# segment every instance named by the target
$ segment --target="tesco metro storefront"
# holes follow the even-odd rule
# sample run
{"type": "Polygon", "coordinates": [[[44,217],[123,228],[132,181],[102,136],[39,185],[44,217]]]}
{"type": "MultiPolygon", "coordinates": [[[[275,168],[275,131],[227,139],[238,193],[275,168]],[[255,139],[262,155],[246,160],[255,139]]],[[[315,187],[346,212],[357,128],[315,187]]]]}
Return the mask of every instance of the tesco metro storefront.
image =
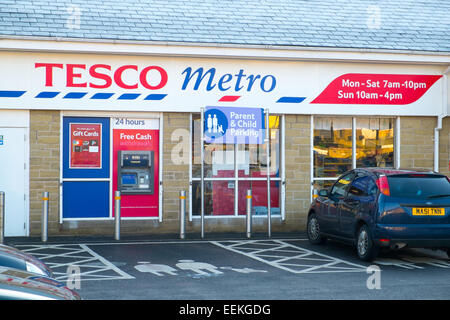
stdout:
{"type": "Polygon", "coordinates": [[[179,229],[179,191],[187,191],[187,233],[199,233],[202,222],[206,232],[245,232],[246,192],[252,190],[254,232],[267,232],[269,215],[274,232],[304,230],[307,212],[314,190],[331,185],[339,175],[352,168],[368,166],[422,168],[449,173],[449,143],[450,127],[446,117],[448,105],[448,57],[436,55],[415,54],[292,50],[173,46],[118,44],[97,44],[95,48],[85,43],[39,41],[40,49],[24,40],[10,40],[0,53],[0,191],[6,192],[5,236],[38,236],[41,229],[42,192],[50,192],[49,235],[112,235],[114,226],[114,191],[121,190],[122,234],[178,233],[179,229]],[[213,139],[207,133],[224,129],[215,117],[207,117],[210,109],[220,110],[244,138],[238,141],[213,139]],[[263,136],[258,136],[257,129],[265,129],[263,136]]]}

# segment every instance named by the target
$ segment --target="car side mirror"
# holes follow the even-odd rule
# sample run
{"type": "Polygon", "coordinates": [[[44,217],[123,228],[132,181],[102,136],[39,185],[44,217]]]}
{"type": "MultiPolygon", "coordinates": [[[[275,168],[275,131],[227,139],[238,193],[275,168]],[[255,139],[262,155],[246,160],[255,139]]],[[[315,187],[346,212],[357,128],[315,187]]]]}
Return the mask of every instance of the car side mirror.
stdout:
{"type": "Polygon", "coordinates": [[[319,196],[324,197],[329,197],[329,193],[327,189],[321,189],[318,193],[319,196]]]}

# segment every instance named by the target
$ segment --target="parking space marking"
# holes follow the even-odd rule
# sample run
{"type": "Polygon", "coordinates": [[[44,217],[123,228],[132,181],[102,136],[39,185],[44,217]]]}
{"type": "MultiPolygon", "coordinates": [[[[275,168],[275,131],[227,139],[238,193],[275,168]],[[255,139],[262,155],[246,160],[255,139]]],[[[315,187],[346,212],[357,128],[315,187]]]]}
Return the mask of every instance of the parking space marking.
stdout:
{"type": "Polygon", "coordinates": [[[61,281],[66,281],[73,275],[67,273],[68,268],[76,266],[80,268],[80,281],[95,280],[109,280],[134,279],[134,277],[124,272],[106,259],[96,253],[85,244],[67,245],[56,244],[58,245],[20,245],[21,250],[34,256],[48,265],[53,271],[55,279],[61,281]]]}
{"type": "Polygon", "coordinates": [[[447,261],[437,259],[430,257],[421,257],[405,256],[401,256],[402,260],[409,261],[407,262],[418,264],[424,264],[437,267],[444,268],[450,268],[450,263],[446,262],[447,261]]]}
{"type": "Polygon", "coordinates": [[[358,272],[366,272],[367,268],[364,266],[313,251],[300,247],[294,245],[281,240],[239,240],[237,241],[211,241],[211,243],[223,248],[246,256],[272,266],[273,267],[297,274],[312,273],[358,272]]]}
{"type": "Polygon", "coordinates": [[[449,269],[450,267],[450,263],[445,260],[429,256],[424,256],[400,255],[396,258],[380,257],[373,261],[374,264],[386,266],[397,267],[405,269],[425,269],[425,267],[418,265],[420,264],[435,267],[449,269]]]}

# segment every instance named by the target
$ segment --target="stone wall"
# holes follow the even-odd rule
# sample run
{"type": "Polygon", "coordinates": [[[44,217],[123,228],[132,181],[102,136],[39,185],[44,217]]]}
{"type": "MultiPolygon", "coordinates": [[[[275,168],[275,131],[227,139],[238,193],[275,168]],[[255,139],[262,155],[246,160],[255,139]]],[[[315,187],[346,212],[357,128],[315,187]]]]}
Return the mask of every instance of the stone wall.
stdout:
{"type": "Polygon", "coordinates": [[[60,166],[60,156],[59,152],[60,144],[60,111],[46,111],[32,110],[30,113],[30,208],[30,235],[35,236],[40,235],[41,231],[42,195],[44,191],[48,191],[50,196],[49,207],[49,235],[58,232],[59,220],[59,188],[60,166]]]}
{"type": "MultiPolygon", "coordinates": [[[[164,113],[164,129],[163,152],[163,220],[159,231],[164,232],[179,232],[179,194],[181,190],[185,190],[188,197],[189,185],[189,173],[190,121],[189,113],[164,113]]],[[[189,202],[186,198],[186,210],[188,213],[189,207],[189,202]]]]}
{"type": "Polygon", "coordinates": [[[440,132],[439,141],[439,172],[450,176],[450,118],[448,117],[443,119],[442,128],[440,132]]]}
{"type": "Polygon", "coordinates": [[[310,205],[311,188],[310,184],[311,180],[311,116],[299,115],[285,115],[285,155],[286,177],[286,220],[283,226],[283,230],[304,230],[306,226],[307,213],[310,205]]]}
{"type": "MultiPolygon", "coordinates": [[[[31,110],[30,115],[30,236],[40,236],[41,228],[42,192],[50,191],[49,222],[49,235],[114,235],[114,221],[69,221],[59,224],[60,126],[60,111],[31,110]]],[[[122,222],[122,233],[129,234],[178,233],[179,229],[179,190],[189,190],[189,176],[190,118],[188,113],[164,113],[163,156],[163,221],[154,220],[126,221],[122,222]]],[[[306,216],[310,204],[311,140],[311,116],[299,115],[286,115],[285,120],[286,218],[284,222],[276,216],[272,221],[273,232],[305,230],[306,216]]],[[[417,169],[433,170],[433,153],[434,131],[437,122],[436,117],[401,117],[400,126],[401,159],[399,167],[417,169]]],[[[245,232],[245,218],[224,217],[220,219],[205,219],[205,232],[245,232]]],[[[440,171],[449,175],[450,143],[450,119],[446,118],[443,122],[443,128],[440,133],[440,171]]],[[[267,220],[261,217],[253,219],[254,232],[267,232],[267,220]]],[[[200,218],[194,218],[192,222],[186,222],[186,233],[200,233],[200,218]]],[[[187,213],[189,203],[187,199],[187,213]]]]}
{"type": "MultiPolygon", "coordinates": [[[[49,235],[109,235],[114,236],[114,220],[92,221],[66,221],[59,225],[60,129],[60,111],[30,111],[30,208],[31,236],[40,236],[41,228],[42,192],[50,191],[49,226],[49,235]]],[[[121,226],[121,234],[154,234],[179,232],[179,190],[189,190],[189,179],[190,117],[188,113],[164,113],[163,156],[163,216],[162,223],[158,220],[123,220],[121,226]]],[[[306,217],[310,202],[310,155],[311,151],[310,140],[310,116],[286,115],[285,119],[286,173],[286,218],[284,222],[277,216],[273,217],[271,229],[275,232],[282,231],[305,230],[306,217]]],[[[205,219],[205,232],[245,232],[245,218],[224,217],[220,219],[205,219]]],[[[267,219],[263,217],[253,218],[253,232],[267,232],[267,219]]],[[[192,222],[186,221],[186,233],[200,233],[200,218],[194,218],[192,222]]],[[[187,194],[187,215],[189,211],[189,194],[187,194]]]]}
{"type": "Polygon", "coordinates": [[[434,129],[437,125],[437,121],[436,117],[401,117],[400,122],[400,168],[413,169],[420,169],[433,170],[434,133],[434,129]]]}

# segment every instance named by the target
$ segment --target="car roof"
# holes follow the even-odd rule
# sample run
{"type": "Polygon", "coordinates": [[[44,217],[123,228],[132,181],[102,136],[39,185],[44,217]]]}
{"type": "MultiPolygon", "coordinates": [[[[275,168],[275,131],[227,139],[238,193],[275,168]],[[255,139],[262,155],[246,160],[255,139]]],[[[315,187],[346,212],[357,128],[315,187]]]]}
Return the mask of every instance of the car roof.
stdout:
{"type": "Polygon", "coordinates": [[[15,261],[15,263],[21,263],[25,264],[27,262],[31,263],[38,267],[42,270],[46,272],[48,276],[52,276],[52,271],[47,265],[37,258],[31,255],[17,249],[13,247],[2,244],[0,244],[0,262],[2,259],[6,259],[6,261],[15,261]]]}
{"type": "Polygon", "coordinates": [[[405,169],[399,168],[399,169],[391,167],[391,168],[370,167],[368,168],[358,168],[355,170],[361,170],[370,172],[377,175],[377,176],[381,175],[385,175],[389,176],[389,175],[410,174],[418,173],[427,174],[435,174],[439,175],[439,173],[434,172],[430,170],[422,169],[405,169]]]}
{"type": "Polygon", "coordinates": [[[0,297],[7,299],[39,299],[76,300],[81,298],[76,292],[66,287],[65,284],[54,279],[36,275],[32,273],[17,269],[0,266],[0,297]]]}

